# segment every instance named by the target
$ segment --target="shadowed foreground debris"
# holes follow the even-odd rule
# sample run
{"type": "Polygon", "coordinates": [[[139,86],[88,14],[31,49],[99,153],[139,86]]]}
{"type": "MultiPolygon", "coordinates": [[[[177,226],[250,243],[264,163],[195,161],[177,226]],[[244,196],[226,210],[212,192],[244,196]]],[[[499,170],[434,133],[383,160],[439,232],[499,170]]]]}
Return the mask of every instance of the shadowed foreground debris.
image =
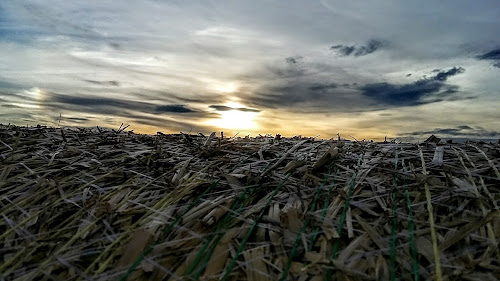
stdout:
{"type": "Polygon", "coordinates": [[[441,145],[436,143],[408,144],[316,140],[311,138],[219,138],[214,134],[210,136],[179,134],[140,135],[121,130],[0,126],[0,278],[7,280],[359,280],[496,280],[500,275],[498,241],[500,237],[499,201],[500,197],[500,144],[478,143],[441,145]]]}

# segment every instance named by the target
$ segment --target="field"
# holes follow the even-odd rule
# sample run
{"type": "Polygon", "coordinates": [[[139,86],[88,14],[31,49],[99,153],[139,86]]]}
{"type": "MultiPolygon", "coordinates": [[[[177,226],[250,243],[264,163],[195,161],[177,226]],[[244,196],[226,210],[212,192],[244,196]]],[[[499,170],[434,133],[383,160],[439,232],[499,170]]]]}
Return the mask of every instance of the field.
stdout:
{"type": "Polygon", "coordinates": [[[24,127],[1,125],[0,130],[0,280],[304,280],[498,280],[500,273],[498,241],[500,237],[500,144],[475,142],[461,144],[443,143],[433,137],[422,143],[371,142],[340,139],[323,140],[298,136],[289,138],[267,135],[253,138],[223,137],[219,135],[171,134],[141,135],[121,129],[24,127]]]}

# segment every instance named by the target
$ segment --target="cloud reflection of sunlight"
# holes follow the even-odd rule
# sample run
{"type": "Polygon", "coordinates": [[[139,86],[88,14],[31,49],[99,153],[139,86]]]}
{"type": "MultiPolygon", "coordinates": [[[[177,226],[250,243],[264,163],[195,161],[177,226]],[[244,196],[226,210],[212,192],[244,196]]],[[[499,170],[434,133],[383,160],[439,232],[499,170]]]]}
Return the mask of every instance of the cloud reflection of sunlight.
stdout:
{"type": "Polygon", "coordinates": [[[44,94],[45,94],[43,90],[37,87],[35,87],[28,90],[26,90],[17,94],[19,98],[15,98],[10,104],[18,107],[25,108],[38,109],[40,108],[40,104],[43,100],[44,98],[44,94]]]}

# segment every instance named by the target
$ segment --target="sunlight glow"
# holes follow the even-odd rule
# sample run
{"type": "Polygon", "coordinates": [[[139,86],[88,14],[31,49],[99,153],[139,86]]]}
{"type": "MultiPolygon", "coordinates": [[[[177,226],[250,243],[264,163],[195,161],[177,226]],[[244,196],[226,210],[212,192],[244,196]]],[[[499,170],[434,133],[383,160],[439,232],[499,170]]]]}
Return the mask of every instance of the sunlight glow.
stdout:
{"type": "Polygon", "coordinates": [[[27,95],[35,98],[35,100],[39,101],[43,100],[44,95],[44,91],[41,89],[37,87],[35,87],[30,89],[25,91],[25,92],[27,95]]]}
{"type": "Polygon", "coordinates": [[[244,130],[249,130],[258,127],[255,121],[255,117],[260,113],[256,112],[247,112],[238,110],[238,108],[245,108],[245,106],[239,103],[231,101],[224,104],[224,106],[230,107],[234,109],[226,111],[217,111],[221,116],[220,118],[216,119],[209,120],[206,124],[225,129],[244,130]]]}
{"type": "Polygon", "coordinates": [[[224,84],[216,85],[215,88],[216,91],[222,93],[232,93],[236,91],[237,90],[237,86],[233,83],[226,83],[228,84],[224,84]]]}
{"type": "Polygon", "coordinates": [[[34,87],[19,93],[19,96],[24,98],[18,100],[20,101],[11,103],[12,105],[23,108],[39,109],[41,107],[40,104],[44,99],[45,91],[37,87],[34,87]]]}

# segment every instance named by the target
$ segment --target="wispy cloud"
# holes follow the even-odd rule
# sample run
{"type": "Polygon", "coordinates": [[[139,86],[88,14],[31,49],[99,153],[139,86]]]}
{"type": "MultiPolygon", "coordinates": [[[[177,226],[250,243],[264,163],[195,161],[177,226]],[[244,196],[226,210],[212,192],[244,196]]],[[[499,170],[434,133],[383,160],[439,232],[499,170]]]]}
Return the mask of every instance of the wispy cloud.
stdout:
{"type": "Polygon", "coordinates": [[[165,114],[176,115],[180,114],[185,115],[187,114],[194,118],[210,117],[212,113],[194,110],[184,105],[175,104],[159,105],[152,103],[138,101],[134,101],[115,98],[91,97],[73,96],[54,93],[48,94],[43,102],[45,106],[82,112],[89,112],[99,114],[114,114],[117,116],[123,116],[127,112],[136,112],[144,114],[165,114]]]}
{"type": "Polygon", "coordinates": [[[335,83],[331,83],[329,84],[318,84],[310,86],[309,87],[310,90],[315,91],[327,91],[333,89],[338,88],[338,85],[335,83]]]}
{"type": "Polygon", "coordinates": [[[105,86],[115,86],[115,87],[119,86],[120,83],[119,82],[114,80],[106,81],[100,81],[84,79],[83,81],[87,82],[91,84],[105,86]]]}
{"type": "Polygon", "coordinates": [[[260,112],[260,110],[249,108],[239,107],[241,108],[235,107],[233,107],[221,105],[210,105],[209,107],[214,109],[218,111],[226,111],[235,110],[245,112],[260,112]]]}

